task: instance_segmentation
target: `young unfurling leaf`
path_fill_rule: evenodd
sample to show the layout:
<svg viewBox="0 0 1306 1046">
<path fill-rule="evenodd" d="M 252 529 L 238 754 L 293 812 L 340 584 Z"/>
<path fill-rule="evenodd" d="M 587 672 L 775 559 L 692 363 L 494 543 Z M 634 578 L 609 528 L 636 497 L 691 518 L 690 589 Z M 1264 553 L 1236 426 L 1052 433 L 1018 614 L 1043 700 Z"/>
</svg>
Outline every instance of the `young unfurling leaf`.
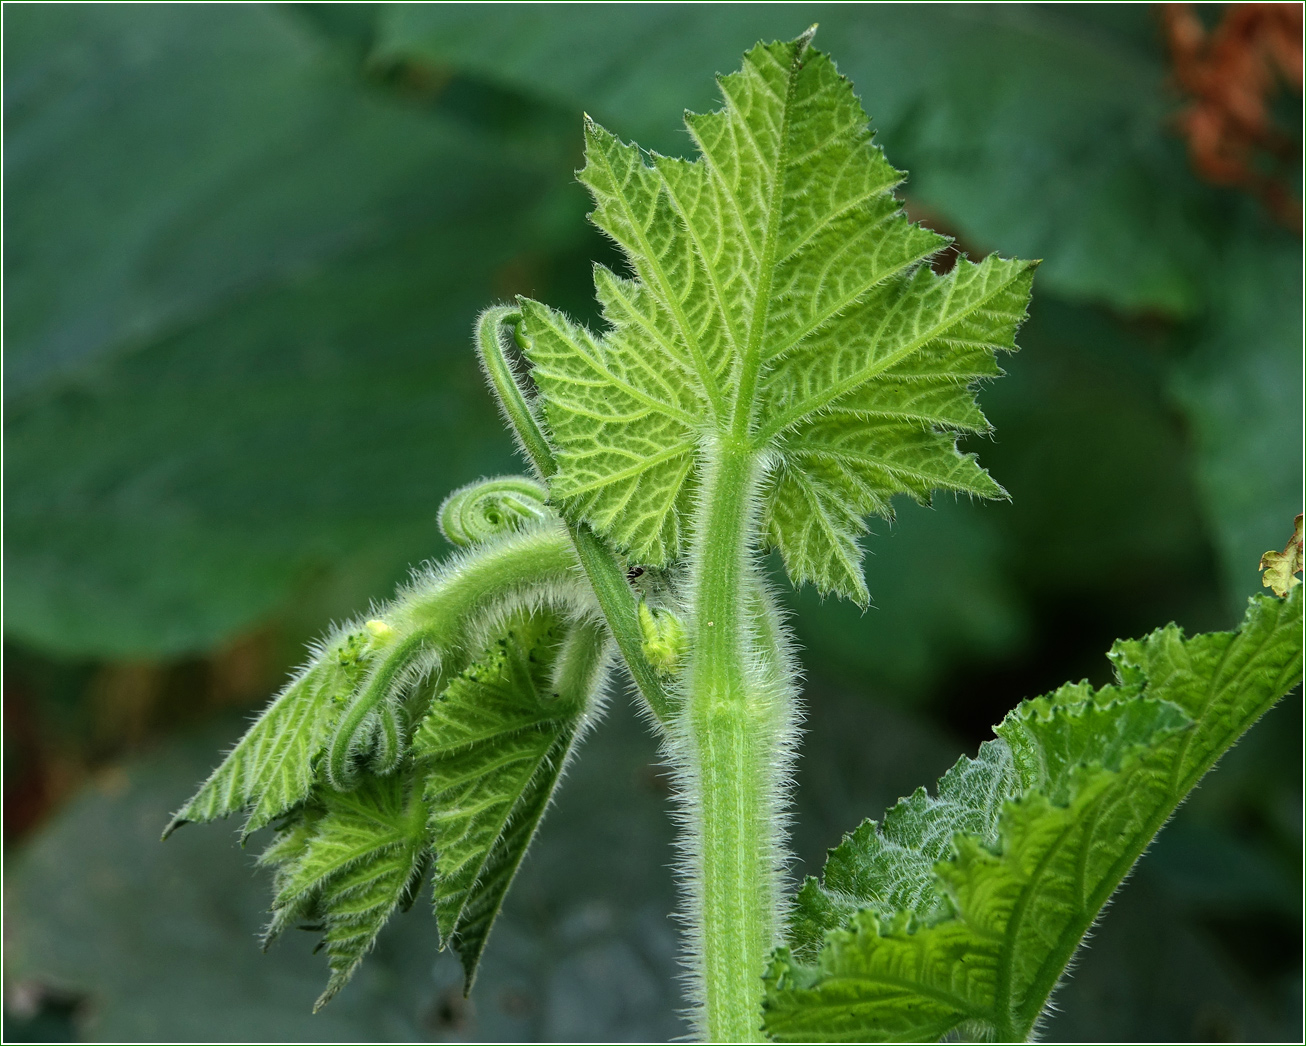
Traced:
<svg viewBox="0 0 1306 1046">
<path fill-rule="evenodd" d="M 962 259 L 947 275 L 936 276 L 925 262 L 949 241 L 908 221 L 892 191 L 902 179 L 872 143 L 862 106 L 828 57 L 809 47 L 810 33 L 794 42 L 755 46 L 739 72 L 721 78 L 725 109 L 685 120 L 700 157 L 692 162 L 644 153 L 588 122 L 585 167 L 579 174 L 597 203 L 591 219 L 623 248 L 633 279 L 596 267 L 594 281 L 608 329 L 593 334 L 537 302 L 523 302 L 524 331 L 561 469 L 550 485 L 553 497 L 644 563 L 663 564 L 684 553 L 701 448 L 714 436 L 743 439 L 771 462 L 762 504 L 764 540 L 780 550 L 792 579 L 867 602 L 857 542 L 866 514 L 890 515 L 895 493 L 926 501 L 938 489 L 994 498 L 1003 491 L 955 443 L 957 434 L 988 428 L 974 400 L 974 383 L 999 373 L 994 355 L 1014 348 L 1014 334 L 1025 313 L 1034 264 L 991 257 L 978 264 Z"/>
<path fill-rule="evenodd" d="M 332 973 L 320 1007 L 346 983 L 394 910 L 410 905 L 426 869 L 439 856 L 435 890 L 440 927 L 461 952 L 470 980 L 490 926 L 584 725 L 591 720 L 607 668 L 606 638 L 592 617 L 590 598 L 576 583 L 576 554 L 535 482 L 505 477 L 464 488 L 447 506 L 441 522 L 466 550 L 439 567 L 427 568 L 377 615 L 338 631 L 274 702 L 167 828 L 250 810 L 244 834 L 282 818 L 278 834 L 259 861 L 274 869 L 275 895 L 266 941 L 298 921 L 320 926 Z"/>
<path fill-rule="evenodd" d="M 332 974 L 319 1008 L 346 983 L 395 909 L 411 905 L 426 869 L 434 863 L 434 903 L 439 933 L 460 952 L 470 986 L 489 931 L 577 741 L 600 710 L 597 698 L 605 681 L 609 658 L 602 629 L 588 617 L 573 619 L 550 609 L 512 611 L 487 633 L 494 637 L 463 672 L 434 692 L 400 764 L 388 774 L 362 774 L 356 787 L 341 790 L 321 782 L 289 816 L 259 862 L 275 870 L 275 899 L 265 941 L 270 942 L 291 924 L 306 923 L 320 927 Z"/>
<path fill-rule="evenodd" d="M 164 832 L 164 839 L 184 823 L 210 821 L 249 809 L 244 836 L 264 826 L 307 798 L 315 779 L 315 765 L 346 697 L 353 691 L 370 656 L 369 634 L 365 629 L 346 627 L 321 644 L 314 660 L 278 695 L 191 800 L 174 817 Z"/>
<path fill-rule="evenodd" d="M 608 656 L 601 626 L 591 620 L 568 623 L 546 613 L 512 618 L 493 647 L 435 697 L 413 740 L 413 754 L 430 810 L 428 827 L 436 856 L 435 911 L 441 936 L 459 952 L 469 991 L 489 932 L 577 741 L 600 710 L 595 700 L 605 680 Z"/>
<path fill-rule="evenodd" d="M 963 760 L 941 781 L 937 799 L 921 791 L 888 812 L 882 827 L 868 821 L 831 853 L 822 884 L 809 878 L 798 899 L 789 948 L 778 951 L 768 976 L 766 1029 L 780 1041 L 931 1041 L 959 1028 L 1013 1042 L 1028 1036 L 1081 939 L 1139 855 L 1202 775 L 1264 712 L 1302 678 L 1302 597 L 1298 589 L 1287 599 L 1254 598 L 1239 632 L 1185 636 L 1173 624 L 1141 640 L 1118 642 L 1111 652 L 1119 682 L 1097 690 L 1080 683 L 1017 706 L 975 760 Z"/>
<path fill-rule="evenodd" d="M 273 919 L 264 938 L 269 941 L 292 921 L 319 919 L 332 976 L 314 1009 L 322 1007 L 348 980 L 395 909 L 417 888 L 429 857 L 425 828 L 426 809 L 418 786 L 403 774 L 371 778 L 352 791 L 320 790 L 313 806 L 299 813 L 262 856 L 261 863 L 277 866 Z"/>
</svg>

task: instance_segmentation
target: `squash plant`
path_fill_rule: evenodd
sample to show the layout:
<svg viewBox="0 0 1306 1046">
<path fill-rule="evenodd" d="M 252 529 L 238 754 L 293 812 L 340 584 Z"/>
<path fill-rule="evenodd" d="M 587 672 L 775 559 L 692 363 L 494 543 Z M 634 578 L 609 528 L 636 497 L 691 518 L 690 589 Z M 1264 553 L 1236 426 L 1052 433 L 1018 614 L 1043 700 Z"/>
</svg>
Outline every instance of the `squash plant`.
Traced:
<svg viewBox="0 0 1306 1046">
<path fill-rule="evenodd" d="M 320 929 L 332 973 L 319 1007 L 346 983 L 392 913 L 413 903 L 430 875 L 439 938 L 460 954 L 469 992 L 496 916 L 569 761 L 601 713 L 613 673 L 631 679 L 674 776 L 688 989 L 696 1033 L 711 1041 L 932 1041 L 950 1033 L 1018 1041 L 1029 1037 L 1086 932 L 1162 824 L 1226 749 L 1301 678 L 1301 593 L 1290 565 L 1275 565 L 1277 595 L 1254 598 L 1239 631 L 1186 637 L 1173 625 L 1111 649 L 1117 682 L 1099 689 L 1080 682 L 1017 705 L 975 756 L 844 838 L 818 879 L 789 892 L 785 820 L 801 715 L 796 651 L 758 560 L 777 549 L 791 581 L 866 605 L 859 544 L 868 514 L 889 518 L 897 494 L 928 503 L 935 491 L 999 499 L 1005 492 L 956 440 L 988 429 L 974 395 L 1015 345 L 1037 263 L 993 256 L 936 273 L 930 262 L 950 240 L 908 220 L 893 192 L 902 179 L 873 143 L 861 103 L 808 33 L 794 41 L 754 46 L 738 72 L 720 79 L 724 108 L 685 119 L 700 158 L 690 161 L 646 153 L 586 120 L 583 182 L 596 200 L 592 220 L 623 249 L 629 272 L 593 271 L 606 328 L 591 332 L 532 299 L 486 310 L 475 342 L 492 391 L 533 475 L 485 480 L 451 494 L 439 516 L 456 555 L 420 569 L 394 600 L 333 631 L 168 827 L 246 811 L 245 834 L 272 825 L 276 834 L 260 860 L 275 870 L 269 940 L 295 922 Z"/>
</svg>

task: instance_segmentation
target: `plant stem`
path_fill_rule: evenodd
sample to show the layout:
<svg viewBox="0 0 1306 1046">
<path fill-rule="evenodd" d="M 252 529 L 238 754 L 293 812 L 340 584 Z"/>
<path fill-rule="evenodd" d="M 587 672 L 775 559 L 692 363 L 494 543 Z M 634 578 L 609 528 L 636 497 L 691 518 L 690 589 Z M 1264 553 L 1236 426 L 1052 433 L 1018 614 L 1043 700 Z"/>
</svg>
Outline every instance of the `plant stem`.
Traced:
<svg viewBox="0 0 1306 1046">
<path fill-rule="evenodd" d="M 749 613 L 770 613 L 756 594 L 759 583 L 749 557 L 754 542 L 756 490 L 762 470 L 756 453 L 743 441 L 723 436 L 709 454 L 691 560 L 693 598 L 683 726 L 672 733 L 684 742 L 685 793 L 690 803 L 689 877 L 696 965 L 701 976 L 700 1033 L 709 1041 L 746 1042 L 759 1040 L 763 967 L 778 934 L 783 855 L 781 832 L 786 756 L 792 748 L 793 718 L 783 674 L 769 669 L 757 638 L 780 631 L 772 621 L 759 630 Z"/>
<path fill-rule="evenodd" d="M 577 556 L 588 577 L 597 601 L 628 670 L 639 691 L 658 720 L 665 726 L 674 710 L 672 699 L 666 691 L 656 670 L 644 654 L 642 633 L 638 620 L 637 602 L 622 568 L 616 561 L 611 551 L 586 524 L 580 523 L 568 527 Z"/>
<path fill-rule="evenodd" d="M 518 376 L 504 349 L 503 338 L 510 337 L 521 317 L 517 309 L 511 306 L 496 306 L 485 310 L 478 319 L 475 341 L 478 357 L 500 408 L 523 452 L 543 480 L 547 480 L 558 469 L 553 452 L 520 386 Z"/>
<path fill-rule="evenodd" d="M 673 754 L 688 803 L 690 932 L 701 1003 L 697 1029 L 709 1041 L 750 1042 L 760 1038 L 763 967 L 779 936 L 785 851 L 781 841 L 787 764 L 796 735 L 788 654 L 779 620 L 749 558 L 756 543 L 756 489 L 762 472 L 758 453 L 743 435 L 722 436 L 708 457 L 691 562 L 690 590 L 693 594 L 684 704 L 673 700 L 644 653 L 636 600 L 617 557 L 584 522 L 568 525 L 574 548 L 628 669 L 651 710 L 671 733 Z M 558 469 L 553 453 L 506 353 L 503 339 L 519 317 L 515 309 L 501 306 L 481 315 L 476 343 L 488 379 L 527 457 L 545 480 Z"/>
<path fill-rule="evenodd" d="M 576 573 L 576 558 L 564 527 L 558 522 L 533 525 L 453 556 L 426 581 L 403 594 L 386 617 L 397 633 L 391 646 L 381 651 L 377 661 L 384 661 L 395 648 L 414 636 L 425 636 L 444 651 L 459 649 L 469 640 L 468 626 L 479 614 L 515 594 L 525 595 L 541 590 L 584 592 Z"/>
</svg>

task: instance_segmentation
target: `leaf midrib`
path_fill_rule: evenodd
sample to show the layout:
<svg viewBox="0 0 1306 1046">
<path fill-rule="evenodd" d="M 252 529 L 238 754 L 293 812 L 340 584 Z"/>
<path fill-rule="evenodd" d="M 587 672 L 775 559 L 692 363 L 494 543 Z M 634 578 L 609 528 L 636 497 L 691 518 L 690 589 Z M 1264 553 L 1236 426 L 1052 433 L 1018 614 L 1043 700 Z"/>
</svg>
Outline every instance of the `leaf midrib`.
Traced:
<svg viewBox="0 0 1306 1046">
<path fill-rule="evenodd" d="M 525 856 L 526 847 L 521 847 L 513 861 L 510 855 L 506 862 L 501 851 L 509 824 L 522 809 L 529 811 L 533 801 L 536 807 L 528 825 L 518 825 L 532 834 L 547 805 L 547 799 L 557 784 L 579 731 L 574 729 L 559 735 L 547 748 L 525 785 L 507 806 L 504 817 L 499 819 L 493 842 L 486 850 L 446 932 L 441 926 L 442 932 L 452 934 L 464 929 L 461 924 L 469 903 L 478 886 L 484 881 L 488 869 L 497 870 L 502 878 L 504 866 L 508 865 L 508 882 Z M 488 922 L 492 923 L 502 906 L 505 891 L 500 891 L 497 901 L 489 912 L 478 912 L 477 925 Z M 545 793 L 545 803 L 538 803 L 538 797 L 541 792 Z M 549 756 L 560 749 L 560 757 L 550 760 Z"/>
</svg>

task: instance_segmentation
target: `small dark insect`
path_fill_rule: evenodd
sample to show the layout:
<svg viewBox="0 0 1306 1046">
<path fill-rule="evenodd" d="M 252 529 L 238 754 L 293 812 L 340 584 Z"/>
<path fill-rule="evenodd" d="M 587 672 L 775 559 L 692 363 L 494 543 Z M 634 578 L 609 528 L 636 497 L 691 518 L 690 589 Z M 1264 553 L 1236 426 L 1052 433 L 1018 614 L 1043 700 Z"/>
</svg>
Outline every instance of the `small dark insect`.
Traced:
<svg viewBox="0 0 1306 1046">
<path fill-rule="evenodd" d="M 628 582 L 632 584 L 645 573 L 645 568 L 642 566 L 636 566 L 628 570 L 626 576 Z"/>
</svg>

